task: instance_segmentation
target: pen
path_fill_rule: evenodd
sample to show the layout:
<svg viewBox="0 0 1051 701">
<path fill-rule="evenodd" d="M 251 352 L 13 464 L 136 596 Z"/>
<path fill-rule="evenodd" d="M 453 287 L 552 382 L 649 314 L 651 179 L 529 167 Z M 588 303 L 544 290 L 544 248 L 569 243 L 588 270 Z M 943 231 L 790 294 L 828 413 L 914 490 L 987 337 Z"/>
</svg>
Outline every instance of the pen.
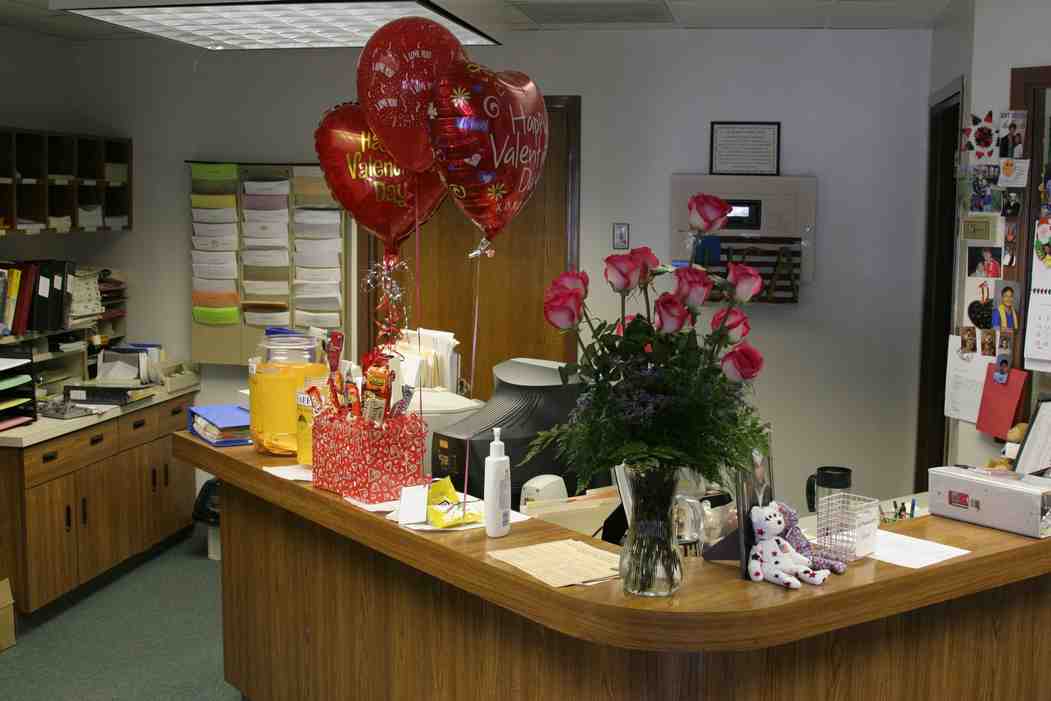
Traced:
<svg viewBox="0 0 1051 701">
<path fill-rule="evenodd" d="M 916 504 L 916 500 L 914 497 L 911 502 L 910 518 L 915 518 Z"/>
</svg>

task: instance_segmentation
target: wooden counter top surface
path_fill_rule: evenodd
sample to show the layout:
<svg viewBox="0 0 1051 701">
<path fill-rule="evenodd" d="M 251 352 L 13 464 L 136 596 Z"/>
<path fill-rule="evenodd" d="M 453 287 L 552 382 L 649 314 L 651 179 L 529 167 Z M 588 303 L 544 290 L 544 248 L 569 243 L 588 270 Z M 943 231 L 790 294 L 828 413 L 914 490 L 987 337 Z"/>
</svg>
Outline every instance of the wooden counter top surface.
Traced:
<svg viewBox="0 0 1051 701">
<path fill-rule="evenodd" d="M 1009 584 L 1051 572 L 1051 543 L 936 517 L 923 517 L 894 527 L 897 532 L 971 550 L 971 554 L 917 571 L 866 559 L 853 564 L 843 576 L 831 576 L 825 585 L 788 592 L 768 583 L 751 583 L 740 580 L 736 566 L 703 562 L 700 558 L 688 558 L 686 585 L 672 598 L 654 599 L 624 596 L 619 579 L 595 585 L 553 589 L 517 569 L 486 556 L 491 551 L 568 538 L 580 540 L 614 551 L 618 548 L 536 519 L 514 525 L 509 536 L 488 540 L 483 529 L 444 533 L 421 533 L 402 528 L 380 515 L 358 509 L 336 495 L 269 475 L 260 467 L 293 464 L 295 460 L 258 455 L 252 446 L 216 449 L 183 431 L 174 435 L 174 456 L 211 472 L 225 482 L 430 575 L 552 629 L 577 638 L 622 648 L 664 651 L 717 651 L 767 648 Z"/>
</svg>

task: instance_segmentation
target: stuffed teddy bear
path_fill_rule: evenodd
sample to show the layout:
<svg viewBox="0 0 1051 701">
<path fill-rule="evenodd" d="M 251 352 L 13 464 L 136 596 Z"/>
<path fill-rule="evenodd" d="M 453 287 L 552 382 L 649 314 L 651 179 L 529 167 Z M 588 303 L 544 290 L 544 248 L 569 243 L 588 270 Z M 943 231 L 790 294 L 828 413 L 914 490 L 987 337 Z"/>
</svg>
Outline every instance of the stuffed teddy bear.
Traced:
<svg viewBox="0 0 1051 701">
<path fill-rule="evenodd" d="M 753 528 L 757 543 L 751 548 L 748 566 L 749 577 L 753 581 L 765 580 L 793 590 L 801 588 L 800 580 L 813 585 L 821 585 L 830 574 L 829 570 L 813 570 L 809 559 L 799 554 L 781 535 L 785 528 L 785 519 L 778 507 L 778 502 L 771 502 L 766 506 L 754 506 L 750 512 Z"/>
<path fill-rule="evenodd" d="M 777 503 L 779 509 L 785 519 L 785 529 L 781 536 L 800 554 L 810 559 L 812 567 L 823 569 L 827 569 L 836 574 L 843 574 L 847 568 L 847 563 L 840 561 L 826 558 L 814 554 L 812 545 L 799 527 L 799 517 L 797 512 L 789 506 L 783 503 Z"/>
</svg>

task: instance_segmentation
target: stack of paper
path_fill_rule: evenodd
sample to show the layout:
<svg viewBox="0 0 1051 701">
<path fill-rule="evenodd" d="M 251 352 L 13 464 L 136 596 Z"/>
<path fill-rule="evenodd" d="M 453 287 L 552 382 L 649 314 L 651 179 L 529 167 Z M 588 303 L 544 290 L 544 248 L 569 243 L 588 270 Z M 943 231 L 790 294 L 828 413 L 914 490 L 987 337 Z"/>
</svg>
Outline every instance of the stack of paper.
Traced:
<svg viewBox="0 0 1051 701">
<path fill-rule="evenodd" d="M 420 369 L 418 383 L 410 383 L 406 378 L 406 383 L 424 387 L 444 387 L 454 392 L 457 388 L 459 373 L 459 355 L 455 350 L 459 344 L 452 332 L 423 329 L 417 330 L 405 329 L 396 347 L 397 354 L 404 358 L 402 362 L 403 367 L 418 363 Z"/>
<path fill-rule="evenodd" d="M 26 233 L 34 234 L 42 231 L 47 228 L 44 222 L 18 217 L 16 228 Z"/>
<path fill-rule="evenodd" d="M 80 205 L 78 208 L 78 224 L 80 228 L 86 231 L 94 231 L 103 226 L 103 219 L 101 206 L 97 205 Z"/>
<path fill-rule="evenodd" d="M 117 163 L 107 162 L 104 166 L 105 179 L 112 185 L 121 184 L 127 182 L 128 178 L 128 165 L 125 163 Z"/>
<path fill-rule="evenodd" d="M 617 577 L 619 570 L 619 554 L 596 548 L 576 540 L 562 540 L 540 544 L 488 552 L 489 556 L 520 569 L 552 587 L 561 587 L 579 584 L 586 584 Z"/>
<path fill-rule="evenodd" d="M 66 233 L 70 231 L 72 227 L 72 217 L 68 216 L 62 217 L 55 217 L 49 216 L 48 221 L 48 228 L 60 233 Z"/>
<path fill-rule="evenodd" d="M 80 326 L 98 321 L 105 310 L 102 301 L 98 283 L 99 269 L 82 266 L 78 266 L 69 282 L 69 289 L 71 297 L 68 315 L 66 322 L 66 327 Z"/>
<path fill-rule="evenodd" d="M 127 229 L 129 220 L 127 215 L 115 215 L 113 216 L 108 216 L 104 217 L 104 222 L 106 227 L 116 230 L 119 229 Z"/>
<path fill-rule="evenodd" d="M 191 200 L 193 227 L 192 245 L 193 293 L 193 317 L 196 322 L 212 325 L 232 325 L 240 323 L 239 292 L 237 282 L 239 269 L 237 255 L 240 237 L 237 203 L 237 187 L 238 169 L 236 164 L 196 164 L 191 164 L 192 189 Z"/>
</svg>

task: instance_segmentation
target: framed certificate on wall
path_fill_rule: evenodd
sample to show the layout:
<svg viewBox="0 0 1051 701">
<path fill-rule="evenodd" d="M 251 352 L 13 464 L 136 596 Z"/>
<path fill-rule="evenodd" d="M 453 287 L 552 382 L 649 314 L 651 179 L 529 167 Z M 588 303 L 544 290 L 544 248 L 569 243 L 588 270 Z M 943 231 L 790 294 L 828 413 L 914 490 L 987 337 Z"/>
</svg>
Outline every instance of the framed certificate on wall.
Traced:
<svg viewBox="0 0 1051 701">
<path fill-rule="evenodd" d="M 709 172 L 713 175 L 749 175 L 780 176 L 780 122 L 712 122 L 710 134 L 710 155 Z"/>
</svg>

